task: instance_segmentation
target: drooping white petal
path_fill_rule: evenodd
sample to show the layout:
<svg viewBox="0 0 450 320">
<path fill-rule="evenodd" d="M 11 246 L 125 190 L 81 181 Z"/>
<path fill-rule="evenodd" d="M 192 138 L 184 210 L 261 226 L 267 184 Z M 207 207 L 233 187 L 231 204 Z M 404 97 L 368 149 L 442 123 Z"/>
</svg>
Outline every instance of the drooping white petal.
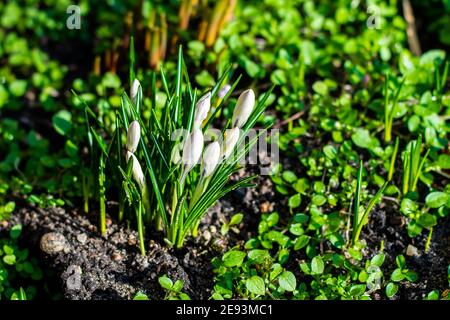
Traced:
<svg viewBox="0 0 450 320">
<path fill-rule="evenodd" d="M 138 146 L 140 140 L 140 136 L 141 130 L 139 123 L 135 119 L 130 125 L 128 129 L 127 134 L 126 148 L 128 152 L 134 153 L 136 150 Z"/>
<path fill-rule="evenodd" d="M 222 155 L 225 159 L 229 157 L 232 153 L 239 139 L 240 131 L 239 127 L 235 127 L 235 128 L 227 130 L 224 135 L 224 140 L 222 145 L 222 149 L 221 151 Z"/>
<path fill-rule="evenodd" d="M 203 155 L 202 170 L 204 177 L 207 177 L 211 175 L 214 171 L 219 161 L 220 157 L 220 146 L 219 142 L 215 141 L 217 142 L 213 142 L 206 147 Z"/>
<path fill-rule="evenodd" d="M 131 87 L 130 92 L 130 97 L 132 101 L 132 102 L 136 104 L 136 98 L 139 91 L 142 90 L 141 87 L 141 85 L 138 79 L 134 79 L 134 80 Z"/>
<path fill-rule="evenodd" d="M 132 173 L 133 177 L 138 184 L 142 187 L 144 186 L 145 180 L 144 174 L 142 170 L 141 166 L 138 160 L 134 154 L 128 151 L 127 152 L 127 163 L 131 157 L 133 160 L 132 169 Z"/>
<path fill-rule="evenodd" d="M 202 123 L 206 118 L 210 109 L 211 105 L 211 93 L 209 92 L 206 94 L 197 102 L 194 117 L 194 128 L 201 128 L 202 124 Z"/>
<path fill-rule="evenodd" d="M 253 110 L 255 103 L 255 95 L 253 89 L 248 89 L 242 93 L 239 97 L 234 110 L 232 120 L 232 126 L 242 128 L 245 124 L 250 116 Z"/>
<path fill-rule="evenodd" d="M 196 165 L 200 159 L 203 150 L 204 140 L 202 130 L 198 128 L 194 128 L 192 133 L 190 134 L 185 143 L 183 148 L 183 152 L 182 161 L 186 166 L 188 171 Z"/>
</svg>

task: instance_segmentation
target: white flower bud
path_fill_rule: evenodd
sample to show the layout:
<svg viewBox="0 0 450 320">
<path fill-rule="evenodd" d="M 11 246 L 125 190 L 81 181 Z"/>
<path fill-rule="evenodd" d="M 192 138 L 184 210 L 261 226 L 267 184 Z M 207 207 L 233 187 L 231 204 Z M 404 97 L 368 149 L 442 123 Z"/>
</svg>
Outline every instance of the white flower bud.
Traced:
<svg viewBox="0 0 450 320">
<path fill-rule="evenodd" d="M 140 164 L 138 160 L 134 154 L 128 151 L 127 152 L 127 163 L 131 157 L 133 159 L 132 168 L 132 173 L 133 177 L 137 183 L 138 183 L 141 188 L 143 187 L 145 182 L 145 178 Z"/>
<path fill-rule="evenodd" d="M 227 130 L 224 135 L 224 141 L 222 147 L 222 155 L 225 159 L 229 157 L 233 151 L 234 148 L 239 140 L 240 130 L 237 126 L 235 128 Z"/>
<path fill-rule="evenodd" d="M 136 104 L 136 99 L 138 92 L 142 90 L 141 85 L 138 79 L 134 79 L 134 80 L 131 87 L 130 92 L 130 97 L 133 103 Z"/>
<path fill-rule="evenodd" d="M 126 148 L 128 152 L 134 153 L 136 150 L 138 146 L 140 140 L 140 136 L 141 130 L 139 123 L 135 119 L 130 125 L 127 132 Z"/>
<path fill-rule="evenodd" d="M 183 148 L 183 144 L 180 142 L 173 147 L 171 155 L 171 161 L 176 165 L 178 165 L 181 161 L 182 160 L 181 156 L 181 152 Z"/>
<path fill-rule="evenodd" d="M 213 142 L 206 147 L 203 155 L 202 170 L 204 177 L 207 177 L 211 175 L 214 171 L 219 161 L 220 157 L 220 146 L 219 142 L 215 141 L 217 142 Z"/>
<path fill-rule="evenodd" d="M 211 93 L 209 92 L 205 95 L 197 102 L 196 107 L 194 118 L 194 123 L 193 128 L 201 128 L 202 124 L 202 123 L 206 118 L 210 109 L 211 105 Z"/>
<path fill-rule="evenodd" d="M 253 89 L 248 89 L 242 93 L 239 97 L 234 110 L 232 120 L 232 126 L 241 128 L 247 121 L 251 114 L 253 110 L 255 103 L 255 95 Z"/>
<path fill-rule="evenodd" d="M 229 91 L 231 88 L 232 87 L 228 84 L 227 84 L 221 88 L 218 93 L 218 97 L 221 99 L 223 99 Z"/>
<path fill-rule="evenodd" d="M 183 154 L 182 159 L 183 163 L 187 166 L 186 172 L 190 171 L 198 162 L 201 156 L 203 150 L 203 146 L 204 142 L 202 130 L 194 127 L 193 131 L 186 141 L 183 148 Z"/>
</svg>

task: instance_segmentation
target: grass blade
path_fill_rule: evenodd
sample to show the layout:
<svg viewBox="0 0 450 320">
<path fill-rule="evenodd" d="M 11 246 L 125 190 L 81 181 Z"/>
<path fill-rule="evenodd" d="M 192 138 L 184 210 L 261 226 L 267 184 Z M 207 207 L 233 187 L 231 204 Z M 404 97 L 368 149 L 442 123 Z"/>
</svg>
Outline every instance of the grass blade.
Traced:
<svg viewBox="0 0 450 320">
<path fill-rule="evenodd" d="M 355 200 L 353 209 L 354 213 L 353 232 L 352 240 L 354 244 L 355 243 L 357 228 L 360 222 L 359 212 L 360 206 L 361 191 L 362 185 L 362 184 L 363 163 L 361 159 L 360 162 L 358 174 L 357 179 L 357 185 L 355 195 Z"/>
</svg>

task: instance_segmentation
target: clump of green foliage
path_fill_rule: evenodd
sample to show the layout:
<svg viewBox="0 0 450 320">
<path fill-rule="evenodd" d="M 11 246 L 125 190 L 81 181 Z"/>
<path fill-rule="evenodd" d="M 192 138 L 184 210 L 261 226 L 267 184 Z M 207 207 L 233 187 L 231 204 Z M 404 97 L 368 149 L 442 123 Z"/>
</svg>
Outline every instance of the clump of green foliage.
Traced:
<svg viewBox="0 0 450 320">
<path fill-rule="evenodd" d="M 163 275 L 158 278 L 158 282 L 161 287 L 165 293 L 164 300 L 190 300 L 190 298 L 187 294 L 182 291 L 184 284 L 182 280 L 176 280 L 174 283 L 167 275 Z M 150 300 L 146 294 L 142 292 L 137 292 L 132 300 Z"/>
<path fill-rule="evenodd" d="M 262 114 L 271 90 L 256 102 L 253 91 L 245 91 L 238 100 L 233 117 L 230 130 L 226 130 L 228 125 L 220 128 L 220 134 L 212 134 L 213 141 L 203 153 L 204 138 L 219 112 L 227 102 L 239 80 L 235 81 L 228 92 L 222 97 L 218 98 L 219 90 L 228 74 L 224 74 L 210 91 L 198 101 L 197 91 L 192 89 L 180 48 L 176 79 L 172 88 L 162 68 L 161 77 L 167 99 L 162 109 L 157 110 L 155 100 L 149 111 L 142 108 L 142 89 L 139 83 L 133 80 L 131 100 L 125 92 L 122 96 L 121 112 L 116 114 L 115 127 L 112 137 L 108 143 L 90 124 L 90 120 L 96 122 L 100 129 L 104 129 L 103 125 L 97 121 L 89 107 L 86 106 L 86 119 L 89 129 L 89 143 L 91 151 L 91 162 L 94 174 L 98 177 L 97 189 L 100 206 L 100 229 L 105 235 L 105 208 L 107 183 L 114 184 L 119 189 L 120 219 L 124 203 L 135 213 L 140 239 L 141 252 L 145 255 L 144 240 L 144 226 L 153 223 L 157 230 L 162 230 L 165 234 L 165 241 L 171 246 L 182 247 L 186 236 L 190 234 L 195 235 L 198 224 L 208 208 L 224 195 L 235 188 L 249 186 L 253 176 L 229 184 L 229 177 L 241 167 L 241 162 L 256 142 L 259 134 L 246 140 L 247 134 Z M 188 132 L 186 137 L 172 137 L 180 129 L 184 129 Z M 122 136 L 128 130 L 125 158 Z M 154 74 L 152 92 L 156 94 L 156 74 Z M 216 144 L 217 150 L 207 150 L 212 144 Z M 202 154 L 203 154 L 202 166 L 196 166 Z M 209 157 L 215 158 L 212 164 L 207 163 Z M 134 51 L 130 52 L 130 59 L 134 59 Z M 141 167 L 141 160 L 145 168 Z"/>
<path fill-rule="evenodd" d="M 21 225 L 14 225 L 9 232 L 9 237 L 0 238 L 0 299 L 22 300 L 33 299 L 37 292 L 36 287 L 33 283 L 33 281 L 36 283 L 42 279 L 43 273 L 37 264 L 37 259 L 29 257 L 29 250 L 19 247 L 18 240 L 22 229 Z"/>
<path fill-rule="evenodd" d="M 297 214 L 288 227 L 280 226 L 278 213 L 274 212 L 270 214 L 264 214 L 258 227 L 258 235 L 250 239 L 245 243 L 244 248 L 235 247 L 213 261 L 216 282 L 212 298 L 218 300 L 240 297 L 252 299 L 314 299 L 318 300 L 331 299 L 349 299 L 366 300 L 371 299 L 371 293 L 385 291 L 384 295 L 388 298 L 392 298 L 397 294 L 400 282 L 405 281 L 415 282 L 418 278 L 418 274 L 407 268 L 405 259 L 401 254 L 397 257 L 396 262 L 397 268 L 391 272 L 384 265 L 386 254 L 382 251 L 365 261 L 359 251 L 354 251 L 350 260 L 346 254 L 335 252 L 321 254 L 316 250 L 319 240 L 307 235 L 308 226 L 312 226 L 316 223 L 309 220 L 308 216 Z M 307 259 L 302 259 L 297 270 L 289 268 L 290 256 L 306 248 Z M 279 231 L 284 229 L 290 230 L 286 234 Z"/>
</svg>

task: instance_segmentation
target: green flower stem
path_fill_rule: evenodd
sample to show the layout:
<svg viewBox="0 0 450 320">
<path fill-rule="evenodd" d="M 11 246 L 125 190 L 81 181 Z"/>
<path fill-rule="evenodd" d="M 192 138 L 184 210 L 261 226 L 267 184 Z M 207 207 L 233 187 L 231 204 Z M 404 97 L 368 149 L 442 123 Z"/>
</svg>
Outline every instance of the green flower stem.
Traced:
<svg viewBox="0 0 450 320">
<path fill-rule="evenodd" d="M 197 185 L 190 202 L 189 209 L 190 211 L 192 208 L 201 196 L 208 185 L 210 180 L 210 177 L 204 178 L 202 175 Z M 199 221 L 194 224 L 192 231 L 192 236 L 197 238 L 198 234 L 198 229 L 200 221 Z"/>
<path fill-rule="evenodd" d="M 145 218 L 147 222 L 150 222 L 151 218 L 151 210 L 149 198 L 149 193 L 148 188 L 146 182 L 144 182 L 144 183 L 141 187 L 141 197 L 145 212 L 144 213 Z"/>
<path fill-rule="evenodd" d="M 143 204 L 140 202 L 137 206 L 137 213 L 136 211 L 137 217 L 138 230 L 139 242 L 140 250 L 142 255 L 145 256 L 146 254 L 144 242 L 144 230 L 142 212 L 142 208 Z"/>
<path fill-rule="evenodd" d="M 407 151 L 404 156 L 403 162 L 403 172 L 402 187 L 402 191 L 403 195 L 406 195 L 408 193 L 409 187 L 409 170 L 410 172 L 409 158 L 408 151 Z"/>
<path fill-rule="evenodd" d="M 124 217 L 125 199 L 123 195 L 123 191 L 120 191 L 119 200 L 119 206 L 118 221 L 121 222 L 122 222 Z"/>
<path fill-rule="evenodd" d="M 193 237 L 197 237 L 198 235 L 198 230 L 200 222 L 199 220 L 194 226 L 192 230 L 192 235 Z"/>
<path fill-rule="evenodd" d="M 426 254 L 428 252 L 431 241 L 432 236 L 433 232 L 433 228 L 431 227 L 429 231 L 429 232 L 426 242 L 425 246 L 425 250 L 424 250 Z"/>
<path fill-rule="evenodd" d="M 181 237 L 181 236 L 183 229 L 185 210 L 184 201 L 185 203 L 186 197 L 186 192 L 184 192 L 180 198 L 173 214 L 173 221 L 170 227 L 171 227 L 171 231 L 169 235 L 169 241 L 178 248 L 182 247 L 184 237 Z"/>
<path fill-rule="evenodd" d="M 356 230 L 353 237 L 353 244 L 355 244 L 359 239 L 360 234 L 362 230 L 362 227 L 367 223 L 368 217 L 370 213 L 375 205 L 381 198 L 388 184 L 386 181 L 376 194 L 377 195 L 373 196 L 369 203 L 357 225 L 358 226 L 355 226 Z"/>
<path fill-rule="evenodd" d="M 177 239 L 176 243 L 176 247 L 177 249 L 181 249 L 183 246 L 185 238 L 185 234 L 182 232 L 180 232 Z"/>
<path fill-rule="evenodd" d="M 357 228 L 359 224 L 360 221 L 359 214 L 360 203 L 362 184 L 363 162 L 360 160 L 358 173 L 356 190 L 355 195 L 355 200 L 353 210 L 354 210 L 354 214 L 353 231 L 352 242 L 355 243 L 355 239 L 357 239 Z"/>
<path fill-rule="evenodd" d="M 205 179 L 202 175 L 192 195 L 190 202 L 189 209 L 191 209 L 195 204 L 201 196 L 203 193 L 208 184 L 210 179 L 208 178 Z"/>
<path fill-rule="evenodd" d="M 89 211 L 89 189 L 87 179 L 88 181 L 88 179 L 85 174 L 83 174 L 82 179 L 82 185 L 84 204 L 84 212 L 87 214 Z"/>
<path fill-rule="evenodd" d="M 412 184 L 411 189 L 413 192 L 416 191 L 418 180 L 422 172 L 423 167 L 426 160 L 429 154 L 430 150 L 428 149 L 418 168 L 416 175 Z"/>
<path fill-rule="evenodd" d="M 395 144 L 391 159 L 389 171 L 388 176 L 388 181 L 390 181 L 392 180 L 395 169 L 395 163 L 398 151 L 399 145 L 399 138 L 397 137 L 395 141 Z"/>
<path fill-rule="evenodd" d="M 106 206 L 105 185 L 105 176 L 104 171 L 105 167 L 104 158 L 103 152 L 100 157 L 99 170 L 99 174 L 98 178 L 99 184 L 99 191 L 100 213 L 100 228 L 102 236 L 106 236 Z"/>
</svg>

